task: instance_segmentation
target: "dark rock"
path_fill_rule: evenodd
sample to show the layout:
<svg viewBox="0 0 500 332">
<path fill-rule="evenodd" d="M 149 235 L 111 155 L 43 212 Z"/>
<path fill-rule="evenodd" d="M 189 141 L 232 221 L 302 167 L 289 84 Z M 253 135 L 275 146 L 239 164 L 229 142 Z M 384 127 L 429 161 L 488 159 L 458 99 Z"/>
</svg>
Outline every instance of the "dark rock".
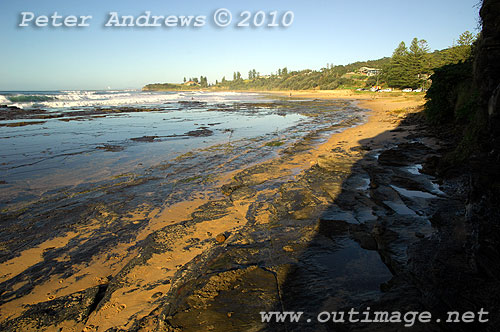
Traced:
<svg viewBox="0 0 500 332">
<path fill-rule="evenodd" d="M 153 294 L 152 297 L 153 298 L 157 298 L 162 296 L 164 294 L 161 292 L 157 292 Z"/>
<path fill-rule="evenodd" d="M 353 234 L 353 238 L 358 242 L 363 249 L 370 250 L 377 250 L 378 246 L 377 242 L 373 236 L 364 232 L 358 232 Z"/>
<path fill-rule="evenodd" d="M 380 155 L 378 159 L 380 164 L 386 166 L 407 166 L 412 164 L 416 161 L 421 161 L 425 156 L 429 154 L 432 150 L 420 143 L 404 143 L 395 148 L 383 151 Z"/>
<path fill-rule="evenodd" d="M 346 221 L 342 220 L 330 220 L 320 219 L 318 233 L 323 235 L 326 236 L 331 237 L 345 234 L 349 229 L 349 225 Z"/>
<path fill-rule="evenodd" d="M 220 331 L 238 331 L 261 330 L 265 327 L 260 318 L 260 311 L 271 311 L 279 301 L 279 294 L 275 274 L 256 266 L 224 272 L 201 278 L 183 286 L 179 291 L 174 304 L 166 313 L 168 324 L 185 332 L 206 330 L 207 326 L 214 326 Z"/>
<path fill-rule="evenodd" d="M 103 144 L 105 145 L 96 147 L 96 149 L 103 150 L 111 152 L 116 152 L 123 151 L 125 147 L 117 145 Z M 132 140 L 134 140 L 133 138 Z"/>
<path fill-rule="evenodd" d="M 223 244 L 226 241 L 227 237 L 225 234 L 220 234 L 216 236 L 216 240 L 219 244 Z"/>
<path fill-rule="evenodd" d="M 214 132 L 204 127 L 202 127 L 202 128 L 185 133 L 185 135 L 195 137 L 205 137 L 212 136 Z"/>
<path fill-rule="evenodd" d="M 435 175 L 439 166 L 440 160 L 441 159 L 437 156 L 431 156 L 427 158 L 426 158 L 421 171 L 422 173 L 431 175 Z"/>
<path fill-rule="evenodd" d="M 159 137 L 157 136 L 141 136 L 143 137 L 131 138 L 132 141 L 143 142 L 153 142 Z"/>
<path fill-rule="evenodd" d="M 67 321 L 73 321 L 77 323 L 85 322 L 88 317 L 97 306 L 103 294 L 106 289 L 106 285 L 101 285 L 79 292 L 75 293 L 49 301 L 26 306 L 27 310 L 19 317 L 5 322 L 0 325 L 0 330 L 5 331 L 23 331 L 32 328 L 40 329 Z"/>
</svg>

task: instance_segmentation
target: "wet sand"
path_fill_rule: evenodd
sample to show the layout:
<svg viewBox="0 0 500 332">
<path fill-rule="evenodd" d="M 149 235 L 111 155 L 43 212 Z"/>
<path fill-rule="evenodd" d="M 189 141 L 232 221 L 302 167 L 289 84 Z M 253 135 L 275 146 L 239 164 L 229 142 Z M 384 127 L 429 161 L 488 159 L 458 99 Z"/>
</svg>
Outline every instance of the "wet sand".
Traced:
<svg viewBox="0 0 500 332">
<path fill-rule="evenodd" d="M 340 133 L 332 135 L 328 142 L 318 147 L 317 151 L 324 152 L 339 144 L 345 149 L 349 149 L 360 146 L 360 141 L 377 137 L 372 144 L 379 147 L 380 142 L 388 140 L 389 136 L 393 137 L 391 131 L 397 127 L 405 117 L 409 113 L 420 111 L 425 102 L 423 94 L 417 95 L 400 95 L 394 96 L 389 93 L 358 93 L 348 90 L 320 91 L 280 91 L 270 93 L 286 97 L 297 98 L 320 99 L 340 99 L 355 100 L 359 107 L 371 110 L 368 116 L 368 122 L 355 127 L 347 129 Z M 406 135 L 408 132 L 400 132 L 396 137 Z"/>
<path fill-rule="evenodd" d="M 52 301 L 60 299 L 65 303 L 79 292 L 102 290 L 103 295 L 96 296 L 90 310 L 74 307 L 78 312 L 87 310 L 88 318 L 77 320 L 72 312 L 42 326 L 48 330 L 77 331 L 105 331 L 111 328 L 131 329 L 141 318 L 146 324 L 153 324 L 146 319 L 165 302 L 174 290 L 178 292 L 179 288 L 197 260 L 202 261 L 201 257 L 231 243 L 247 244 L 253 241 L 238 236 L 263 225 L 266 230 L 284 215 L 278 210 L 285 203 L 278 203 L 285 195 L 284 184 L 300 186 L 305 174 L 315 167 L 343 172 L 344 176 L 325 188 L 326 196 L 317 195 L 309 202 L 302 197 L 290 198 L 287 202 L 286 214 L 298 220 L 308 219 L 315 220 L 318 213 L 330 205 L 341 191 L 342 180 L 349 175 L 351 167 L 366 155 L 364 150 L 382 149 L 408 135 L 408 131 L 393 132 L 407 114 L 417 111 L 423 102 L 421 96 L 368 96 L 334 92 L 292 92 L 292 98 L 337 99 L 358 100 L 357 106 L 371 110 L 365 123 L 335 133 L 324 143 L 317 145 L 314 141 L 293 147 L 296 151 L 282 154 L 275 158 L 249 168 L 220 174 L 211 180 L 212 186 L 203 192 L 198 192 L 172 203 L 165 196 L 165 203 L 160 207 L 145 202 L 143 206 L 120 217 L 107 205 L 98 206 L 89 222 L 54 237 L 33 248 L 21 252 L 21 255 L 1 264 L 0 282 L 7 281 L 28 268 L 41 263 L 46 255 L 72 244 L 71 240 L 78 234 L 80 241 L 91 241 L 103 224 L 117 222 L 142 225 L 136 234 L 130 234 L 129 241 L 118 240 L 116 247 L 93 257 L 92 261 L 71 266 L 72 274 L 60 273 L 38 284 L 28 294 L 8 301 L 0 307 L 0 321 L 16 321 L 8 327 L 21 326 L 25 330 L 37 330 L 41 328 L 30 317 L 22 314 L 23 308 L 33 308 L 38 302 L 50 307 Z M 303 235 L 304 242 L 315 234 L 315 223 L 309 223 Z M 284 253 L 297 251 L 293 242 L 282 246 Z M 12 287 L 21 288 L 22 284 L 14 282 Z M 54 260 L 64 260 L 64 255 L 58 255 Z M 41 315 L 34 310 L 33 319 Z M 289 91 L 276 94 L 289 96 Z"/>
</svg>

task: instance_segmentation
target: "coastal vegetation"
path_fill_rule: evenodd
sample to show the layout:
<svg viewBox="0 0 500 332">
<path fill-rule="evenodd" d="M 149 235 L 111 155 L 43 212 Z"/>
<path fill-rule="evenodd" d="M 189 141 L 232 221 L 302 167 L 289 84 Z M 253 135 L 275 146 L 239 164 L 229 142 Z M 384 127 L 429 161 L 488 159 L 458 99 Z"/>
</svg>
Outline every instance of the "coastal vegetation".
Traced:
<svg viewBox="0 0 500 332">
<path fill-rule="evenodd" d="M 392 88 L 420 88 L 427 89 L 431 82 L 430 75 L 434 73 L 435 69 L 447 65 L 455 64 L 466 61 L 471 55 L 473 42 L 477 37 L 471 33 L 468 30 L 461 35 L 453 46 L 445 50 L 429 53 L 429 47 L 427 41 L 416 38 L 413 39 L 409 48 L 407 48 L 405 43 L 401 42 L 395 50 L 389 63 L 382 71 L 382 81 Z"/>
<path fill-rule="evenodd" d="M 286 67 L 280 68 L 275 72 L 264 76 L 255 69 L 249 70 L 247 79 L 238 71 L 234 72 L 231 81 L 223 77 L 210 85 L 206 76 L 196 78 L 184 79 L 184 84 L 159 83 L 146 85 L 143 90 L 190 90 L 204 88 L 208 88 L 216 90 L 304 90 L 365 89 L 373 87 L 403 89 L 428 89 L 431 84 L 430 76 L 434 73 L 437 68 L 466 61 L 471 56 L 472 45 L 477 36 L 466 30 L 448 49 L 431 52 L 426 40 L 414 38 L 408 48 L 404 41 L 398 45 L 391 56 L 375 60 L 355 62 L 347 65 L 337 65 L 329 64 L 318 70 L 305 69 L 301 70 L 290 70 Z M 369 69 L 369 73 L 360 69 Z"/>
<path fill-rule="evenodd" d="M 475 51 L 477 42 L 475 37 L 468 33 L 464 33 L 459 38 L 456 46 L 448 50 L 443 55 L 440 67 L 434 69 L 430 80 L 432 84 L 426 94 L 425 114 L 429 123 L 437 128 L 449 128 L 457 141 L 456 148 L 444 158 L 443 163 L 448 165 L 464 161 L 480 149 L 479 143 L 484 132 L 486 132 L 487 120 L 483 113 L 479 111 L 480 107 L 478 87 L 475 83 L 474 72 Z"/>
</svg>

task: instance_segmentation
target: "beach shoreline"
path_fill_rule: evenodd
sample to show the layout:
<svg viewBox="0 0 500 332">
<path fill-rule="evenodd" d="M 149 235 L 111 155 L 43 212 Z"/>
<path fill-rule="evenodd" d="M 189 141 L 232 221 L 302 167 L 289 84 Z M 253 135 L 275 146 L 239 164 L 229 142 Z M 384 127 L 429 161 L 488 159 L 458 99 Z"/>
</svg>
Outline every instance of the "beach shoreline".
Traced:
<svg viewBox="0 0 500 332">
<path fill-rule="evenodd" d="M 30 294 L 28 303 L 22 298 L 4 304 L 2 319 L 16 320 L 20 313 L 14 314 L 18 305 L 50 304 L 54 301 L 78 293 L 106 286 L 107 294 L 84 322 L 80 322 L 71 328 L 98 327 L 97 332 L 114 327 L 123 327 L 130 323 L 130 317 L 145 318 L 157 305 L 149 299 L 156 294 L 172 294 L 187 278 L 175 278 L 198 257 L 203 257 L 217 251 L 221 248 L 248 241 L 240 238 L 240 234 L 268 228 L 288 215 L 298 220 L 309 219 L 310 223 L 304 229 L 304 239 L 314 238 L 315 221 L 321 211 L 330 205 L 342 191 L 342 182 L 351 175 L 351 167 L 365 157 L 367 151 L 388 148 L 408 134 L 408 130 L 393 132 L 401 123 L 407 114 L 418 112 L 422 103 L 421 98 L 393 97 L 376 98 L 367 100 L 346 95 L 340 96 L 335 93 L 294 93 L 291 98 L 342 99 L 355 100 L 359 107 L 370 110 L 366 121 L 360 124 L 344 128 L 320 144 L 309 144 L 301 151 L 283 155 L 260 164 L 223 174 L 218 178 L 213 192 L 202 193 L 175 204 L 169 204 L 151 211 L 130 211 L 127 222 L 136 223 L 148 220 L 149 225 L 138 233 L 132 245 L 114 248 L 112 255 L 121 258 L 116 262 L 109 262 L 110 253 L 105 254 L 83 269 L 89 276 L 73 284 L 72 278 L 54 278 Z M 66 246 L 77 234 L 73 232 L 55 238 L 37 247 L 21 253 L 21 258 L 6 263 L 19 272 L 3 272 L 13 274 L 21 272 L 15 263 L 22 259 L 33 264 L 39 263 L 45 251 Z M 305 196 L 305 178 L 312 176 L 308 181 L 321 181 L 321 172 L 333 169 L 344 175 L 331 180 L 325 194 L 315 196 L 310 203 L 301 196 L 292 196 L 283 201 L 284 193 L 298 191 Z M 101 213 L 105 219 L 97 218 L 95 222 L 116 218 L 103 206 Z M 287 189 L 288 184 L 273 185 L 284 179 L 296 184 L 298 189 Z M 298 251 L 289 247 L 294 240 L 282 238 L 291 243 L 282 245 L 284 253 Z M 166 246 L 164 251 L 149 252 L 151 246 Z M 153 285 L 149 291 L 138 291 L 144 284 Z M 288 92 L 274 92 L 274 96 L 290 97 Z M 72 326 L 66 322 L 58 327 Z M 143 249 L 129 250 L 138 245 Z M 190 247 L 188 243 L 200 243 Z M 317 175 L 309 175 L 319 170 Z M 61 290 L 61 283 L 66 290 Z M 162 284 L 166 279 L 170 282 Z"/>
<path fill-rule="evenodd" d="M 425 102 L 424 95 L 402 95 L 394 96 L 389 93 L 371 93 L 367 95 L 357 94 L 350 90 L 326 90 L 310 91 L 307 90 L 303 91 L 282 91 L 260 92 L 275 96 L 304 99 L 332 99 L 353 100 L 356 106 L 368 110 L 368 118 L 366 122 L 341 132 L 333 134 L 330 139 L 336 141 L 369 139 L 385 132 L 389 132 L 398 126 L 407 114 L 421 111 Z M 362 134 L 355 137 L 351 135 L 355 130 Z M 351 148 L 357 143 L 355 142 L 350 142 L 346 145 Z M 383 136 L 382 140 L 387 137 Z"/>
</svg>

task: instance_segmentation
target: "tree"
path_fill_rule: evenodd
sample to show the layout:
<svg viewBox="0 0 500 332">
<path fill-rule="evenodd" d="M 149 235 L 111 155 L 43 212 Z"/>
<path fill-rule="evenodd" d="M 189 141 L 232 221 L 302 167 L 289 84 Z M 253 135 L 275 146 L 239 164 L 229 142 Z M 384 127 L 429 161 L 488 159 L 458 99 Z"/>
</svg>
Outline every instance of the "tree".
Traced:
<svg viewBox="0 0 500 332">
<path fill-rule="evenodd" d="M 476 39 L 477 39 L 477 35 L 472 34 L 468 31 L 466 31 L 460 35 L 456 43 L 452 44 L 454 45 L 448 49 L 445 55 L 445 60 L 446 64 L 454 64 L 465 61 L 471 57 L 472 53 L 472 46 Z"/>
<path fill-rule="evenodd" d="M 405 43 L 401 42 L 395 50 L 394 49 L 393 55 L 389 64 L 384 70 L 384 77 L 390 87 L 399 88 L 403 88 L 408 87 L 409 81 L 409 77 L 407 69 L 408 50 Z"/>
<path fill-rule="evenodd" d="M 429 53 L 429 47 L 427 41 L 414 38 L 410 46 L 407 59 L 408 81 L 408 86 L 413 88 L 420 87 L 428 78 L 431 69 Z"/>
<path fill-rule="evenodd" d="M 250 70 L 249 73 L 248 78 L 251 80 L 258 78 L 258 74 L 256 70 L 254 69 Z"/>
<path fill-rule="evenodd" d="M 201 76 L 200 77 L 200 83 L 201 87 L 208 87 L 208 81 L 207 77 Z"/>
<path fill-rule="evenodd" d="M 475 35 L 468 31 L 466 31 L 460 35 L 457 41 L 458 46 L 472 46 L 476 39 L 477 39 L 477 35 Z"/>
<path fill-rule="evenodd" d="M 384 68 L 384 74 L 382 78 L 388 83 L 390 87 L 399 88 L 417 88 L 422 86 L 424 82 L 426 82 L 431 72 L 431 59 L 429 53 L 429 47 L 426 41 L 414 38 L 408 50 L 404 42 L 401 42 L 394 52 L 389 65 Z"/>
<path fill-rule="evenodd" d="M 186 83 L 186 77 L 184 77 L 183 82 Z"/>
</svg>

